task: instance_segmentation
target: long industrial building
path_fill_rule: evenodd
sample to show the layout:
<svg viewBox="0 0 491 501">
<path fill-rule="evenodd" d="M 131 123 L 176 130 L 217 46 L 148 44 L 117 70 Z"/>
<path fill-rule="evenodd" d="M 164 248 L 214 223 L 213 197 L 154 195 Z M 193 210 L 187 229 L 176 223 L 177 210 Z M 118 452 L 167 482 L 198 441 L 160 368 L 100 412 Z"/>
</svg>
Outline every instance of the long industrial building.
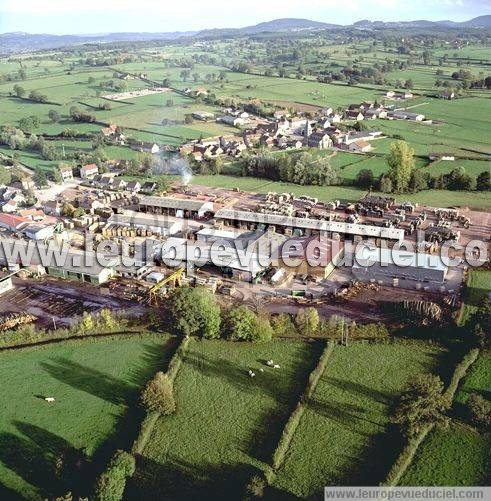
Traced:
<svg viewBox="0 0 491 501">
<path fill-rule="evenodd" d="M 395 241 L 402 242 L 404 238 L 404 230 L 400 229 L 350 223 L 284 216 L 282 215 L 260 213 L 227 209 L 220 209 L 215 214 L 216 223 L 223 223 L 224 227 L 230 226 L 238 228 L 242 227 L 246 227 L 250 230 L 259 227 L 268 228 L 273 227 L 277 231 L 284 233 L 286 229 L 290 229 L 295 234 L 296 232 L 298 236 L 311 236 L 320 234 L 332 237 L 334 233 L 349 238 L 356 236 L 364 238 L 377 238 Z"/>
<path fill-rule="evenodd" d="M 441 284 L 444 282 L 448 269 L 442 262 L 439 256 L 423 253 L 414 253 L 406 251 L 375 247 L 369 248 L 365 246 L 359 249 L 356 254 L 352 269 L 355 276 L 361 280 L 382 280 L 387 279 L 391 280 L 395 279 L 416 281 L 422 283 L 436 283 Z"/>
<path fill-rule="evenodd" d="M 138 206 L 140 211 L 149 213 L 175 216 L 179 218 L 199 218 L 204 217 L 208 214 L 212 214 L 214 210 L 214 206 L 213 202 L 205 201 L 184 199 L 167 197 L 151 196 L 144 196 L 139 197 Z"/>
</svg>

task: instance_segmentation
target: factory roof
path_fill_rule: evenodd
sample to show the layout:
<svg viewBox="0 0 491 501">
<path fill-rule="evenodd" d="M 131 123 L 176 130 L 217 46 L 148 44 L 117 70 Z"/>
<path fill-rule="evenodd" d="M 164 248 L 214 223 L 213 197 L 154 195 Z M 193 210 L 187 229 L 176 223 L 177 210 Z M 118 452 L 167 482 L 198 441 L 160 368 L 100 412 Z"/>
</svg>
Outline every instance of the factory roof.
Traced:
<svg viewBox="0 0 491 501">
<path fill-rule="evenodd" d="M 196 211 L 202 210 L 203 208 L 213 210 L 213 203 L 208 201 L 185 199 L 167 197 L 149 196 L 139 197 L 139 204 L 142 205 L 174 209 L 178 209 Z"/>
<path fill-rule="evenodd" d="M 365 267 L 378 263 L 382 265 L 395 265 L 402 268 L 407 267 L 413 267 L 445 271 L 447 270 L 447 266 L 442 261 L 439 256 L 425 253 L 415 253 L 403 250 L 363 246 L 357 250 L 355 260 L 354 266 Z"/>
<path fill-rule="evenodd" d="M 275 225 L 309 230 L 336 232 L 342 234 L 350 234 L 378 238 L 376 237 L 402 241 L 404 237 L 404 230 L 393 228 L 385 228 L 377 226 L 357 224 L 342 222 L 329 221 L 305 218 L 292 217 L 275 214 L 270 214 L 242 211 L 236 211 L 229 209 L 220 209 L 215 213 L 215 218 L 220 219 L 227 219 L 248 222 L 254 222 L 260 224 Z"/>
<path fill-rule="evenodd" d="M 177 224 L 182 226 L 182 222 L 171 219 L 168 216 L 155 214 L 136 212 L 128 212 L 124 214 L 115 214 L 111 215 L 107 222 L 114 225 L 120 225 L 143 226 L 148 227 L 171 228 Z"/>
</svg>

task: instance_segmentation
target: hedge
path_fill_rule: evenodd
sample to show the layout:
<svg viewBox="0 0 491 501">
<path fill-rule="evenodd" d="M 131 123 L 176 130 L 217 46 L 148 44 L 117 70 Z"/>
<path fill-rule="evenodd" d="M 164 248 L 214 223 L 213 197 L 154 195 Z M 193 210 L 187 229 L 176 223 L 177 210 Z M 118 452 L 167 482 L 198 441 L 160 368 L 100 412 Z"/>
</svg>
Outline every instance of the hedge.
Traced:
<svg viewBox="0 0 491 501">
<path fill-rule="evenodd" d="M 410 439 L 392 466 L 387 476 L 382 485 L 387 486 L 396 486 L 402 476 L 410 465 L 419 446 L 427 435 L 435 426 L 432 422 L 422 427 L 422 430 L 415 436 Z M 460 382 L 465 375 L 470 366 L 475 362 L 479 354 L 479 350 L 476 348 L 469 351 L 457 365 L 454 370 L 452 377 L 448 386 L 444 393 L 444 395 L 450 405 L 452 402 Z"/>
<path fill-rule="evenodd" d="M 150 437 L 156 423 L 160 416 L 159 412 L 153 411 L 147 413 L 140 427 L 140 431 L 131 448 L 133 454 L 141 454 Z M 192 339 L 191 337 L 185 337 L 169 362 L 166 373 L 169 380 L 173 383 L 183 362 L 186 351 Z"/>
</svg>

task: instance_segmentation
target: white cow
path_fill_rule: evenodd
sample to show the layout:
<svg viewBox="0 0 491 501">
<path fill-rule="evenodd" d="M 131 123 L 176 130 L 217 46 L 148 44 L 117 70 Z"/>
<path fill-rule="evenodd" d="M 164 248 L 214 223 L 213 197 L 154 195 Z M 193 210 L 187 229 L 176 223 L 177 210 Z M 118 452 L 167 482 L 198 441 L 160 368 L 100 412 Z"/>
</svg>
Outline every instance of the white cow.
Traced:
<svg viewBox="0 0 491 501">
<path fill-rule="evenodd" d="M 255 373 L 251 370 L 249 370 L 248 373 L 250 377 L 255 377 Z"/>
<path fill-rule="evenodd" d="M 55 402 L 55 398 L 53 397 L 46 397 L 43 399 L 47 402 Z"/>
</svg>

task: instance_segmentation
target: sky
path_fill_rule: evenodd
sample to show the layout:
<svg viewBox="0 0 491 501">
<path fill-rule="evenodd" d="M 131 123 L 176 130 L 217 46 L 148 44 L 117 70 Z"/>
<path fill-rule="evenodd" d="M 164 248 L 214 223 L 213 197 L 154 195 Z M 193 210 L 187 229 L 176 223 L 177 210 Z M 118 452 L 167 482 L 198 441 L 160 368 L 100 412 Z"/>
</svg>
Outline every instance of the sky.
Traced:
<svg viewBox="0 0 491 501">
<path fill-rule="evenodd" d="M 480 15 L 491 14 L 491 0 L 278 0 L 185 0 L 181 2 L 168 0 L 0 0 L 0 32 L 22 31 L 32 33 L 73 34 L 119 32 L 154 32 L 191 31 L 209 28 L 241 27 L 279 18 L 293 17 L 340 24 L 348 24 L 361 19 L 392 21 L 406 21 L 418 19 L 464 21 Z"/>
</svg>

